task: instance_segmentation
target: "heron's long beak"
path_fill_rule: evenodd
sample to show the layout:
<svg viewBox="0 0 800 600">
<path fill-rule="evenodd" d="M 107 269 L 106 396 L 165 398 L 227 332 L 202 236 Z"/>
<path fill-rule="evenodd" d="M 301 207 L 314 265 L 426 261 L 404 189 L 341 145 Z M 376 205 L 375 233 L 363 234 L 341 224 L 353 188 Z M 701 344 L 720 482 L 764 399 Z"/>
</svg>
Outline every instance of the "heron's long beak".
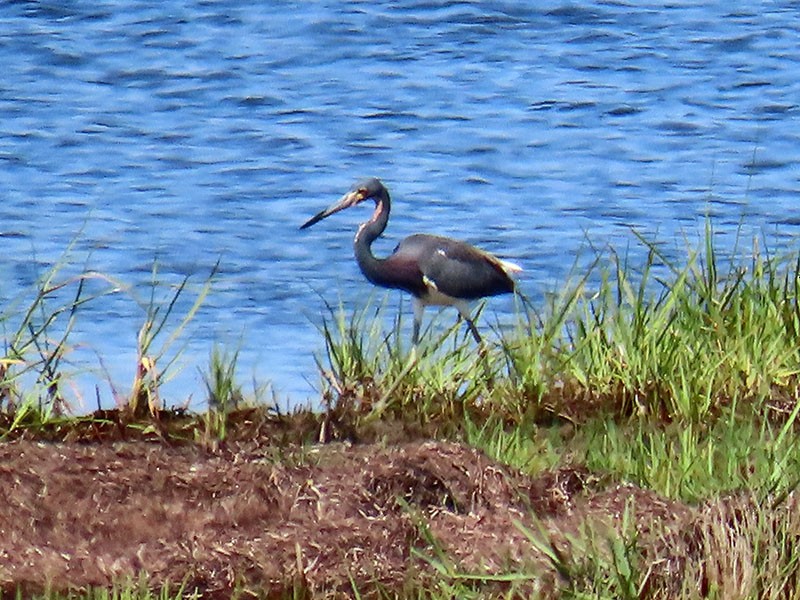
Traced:
<svg viewBox="0 0 800 600">
<path fill-rule="evenodd" d="M 326 209 L 320 212 L 303 224 L 300 228 L 301 230 L 310 227 L 323 219 L 335 213 L 348 208 L 357 204 L 364 199 L 363 194 L 359 191 L 351 191 L 346 194 L 338 201 Z"/>
</svg>

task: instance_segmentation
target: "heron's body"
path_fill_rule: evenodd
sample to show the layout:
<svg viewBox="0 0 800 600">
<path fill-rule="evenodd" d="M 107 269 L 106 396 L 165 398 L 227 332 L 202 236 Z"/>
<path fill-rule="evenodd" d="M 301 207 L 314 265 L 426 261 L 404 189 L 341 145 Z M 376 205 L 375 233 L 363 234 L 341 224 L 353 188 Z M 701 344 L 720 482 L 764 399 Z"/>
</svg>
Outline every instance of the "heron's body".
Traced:
<svg viewBox="0 0 800 600">
<path fill-rule="evenodd" d="M 385 258 L 377 258 L 372 254 L 371 245 L 385 230 L 390 212 L 390 195 L 379 179 L 371 178 L 359 183 L 337 203 L 316 215 L 300 228 L 306 228 L 334 213 L 371 198 L 375 200 L 375 210 L 370 220 L 360 226 L 354 240 L 355 255 L 361 271 L 371 283 L 383 287 L 405 290 L 414 297 L 414 325 L 413 342 L 417 342 L 424 307 L 428 305 L 455 306 L 466 321 L 475 339 L 480 342 L 480 336 L 470 316 L 469 302 L 484 297 L 513 292 L 516 286 L 510 274 L 522 270 L 517 265 L 500 259 L 464 242 L 436 235 L 414 234 L 402 240 L 391 255 Z"/>
</svg>

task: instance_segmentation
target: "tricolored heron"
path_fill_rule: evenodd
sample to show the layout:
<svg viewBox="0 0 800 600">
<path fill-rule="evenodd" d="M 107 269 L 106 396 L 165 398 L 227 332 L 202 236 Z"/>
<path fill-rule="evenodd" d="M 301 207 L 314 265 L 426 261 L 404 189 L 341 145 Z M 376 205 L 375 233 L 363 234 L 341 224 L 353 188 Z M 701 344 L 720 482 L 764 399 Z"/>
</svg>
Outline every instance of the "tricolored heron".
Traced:
<svg viewBox="0 0 800 600">
<path fill-rule="evenodd" d="M 481 337 L 471 317 L 468 302 L 480 298 L 513 292 L 516 285 L 510 274 L 523 270 L 518 265 L 498 258 L 467 243 L 436 235 L 414 234 L 402 240 L 391 255 L 385 258 L 377 258 L 372 254 L 371 245 L 386 229 L 390 212 L 390 194 L 378 178 L 368 178 L 357 183 L 337 202 L 308 220 L 299 229 L 304 229 L 337 212 L 355 206 L 368 199 L 374 199 L 375 209 L 370 219 L 359 226 L 354 241 L 355 257 L 362 272 L 371 283 L 379 286 L 404 290 L 413 296 L 414 321 L 412 341 L 416 346 L 425 305 L 455 306 L 466 322 L 476 342 L 481 343 Z"/>
</svg>

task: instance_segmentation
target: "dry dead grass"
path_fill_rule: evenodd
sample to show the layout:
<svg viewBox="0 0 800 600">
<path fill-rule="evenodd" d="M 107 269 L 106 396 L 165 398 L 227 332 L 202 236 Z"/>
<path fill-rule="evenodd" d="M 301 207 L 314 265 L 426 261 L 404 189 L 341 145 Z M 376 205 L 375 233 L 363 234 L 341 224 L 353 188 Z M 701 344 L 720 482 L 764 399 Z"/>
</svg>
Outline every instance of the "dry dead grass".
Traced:
<svg viewBox="0 0 800 600">
<path fill-rule="evenodd" d="M 648 597 L 673 597 L 691 589 L 727 598 L 750 598 L 765 574 L 756 572 L 760 565 L 786 566 L 780 555 L 796 538 L 783 539 L 783 547 L 768 539 L 771 530 L 799 533 L 797 506 L 792 497 L 770 513 L 755 505 L 752 497 L 732 496 L 695 507 L 668 500 L 636 486 L 606 482 L 580 466 L 548 471 L 533 479 L 492 461 L 478 451 L 454 443 L 414 442 L 393 446 L 332 444 L 284 451 L 243 442 L 210 452 L 194 445 L 180 447 L 139 442 L 92 444 L 41 443 L 21 440 L 0 445 L 0 532 L 0 580 L 2 590 L 104 586 L 145 573 L 152 585 L 184 581 L 208 597 L 228 597 L 234 589 L 277 595 L 300 587 L 313 596 L 348 596 L 354 583 L 362 593 L 400 589 L 434 576 L 430 562 L 418 558 L 444 552 L 459 573 L 494 574 L 521 571 L 536 575 L 519 591 L 556 596 L 560 588 L 577 585 L 569 569 L 565 576 L 528 538 L 529 532 L 542 532 L 570 565 L 584 564 L 593 548 L 583 544 L 588 530 L 610 536 L 621 535 L 622 522 L 632 522 L 647 570 L 645 590 Z M 429 532 L 420 529 L 418 519 L 423 518 Z M 753 553 L 768 552 L 758 561 Z"/>
</svg>

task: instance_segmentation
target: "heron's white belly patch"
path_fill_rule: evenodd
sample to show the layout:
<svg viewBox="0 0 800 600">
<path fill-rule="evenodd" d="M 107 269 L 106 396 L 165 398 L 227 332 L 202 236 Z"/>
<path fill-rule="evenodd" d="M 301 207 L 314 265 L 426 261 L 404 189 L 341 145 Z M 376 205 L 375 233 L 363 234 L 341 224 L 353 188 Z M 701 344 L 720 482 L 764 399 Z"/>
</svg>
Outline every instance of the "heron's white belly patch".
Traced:
<svg viewBox="0 0 800 600">
<path fill-rule="evenodd" d="M 425 305 L 454 306 L 464 305 L 465 301 L 461 299 L 450 296 L 439 291 L 434 281 L 426 276 L 423 276 L 423 281 L 427 289 L 427 293 L 419 300 Z"/>
</svg>

